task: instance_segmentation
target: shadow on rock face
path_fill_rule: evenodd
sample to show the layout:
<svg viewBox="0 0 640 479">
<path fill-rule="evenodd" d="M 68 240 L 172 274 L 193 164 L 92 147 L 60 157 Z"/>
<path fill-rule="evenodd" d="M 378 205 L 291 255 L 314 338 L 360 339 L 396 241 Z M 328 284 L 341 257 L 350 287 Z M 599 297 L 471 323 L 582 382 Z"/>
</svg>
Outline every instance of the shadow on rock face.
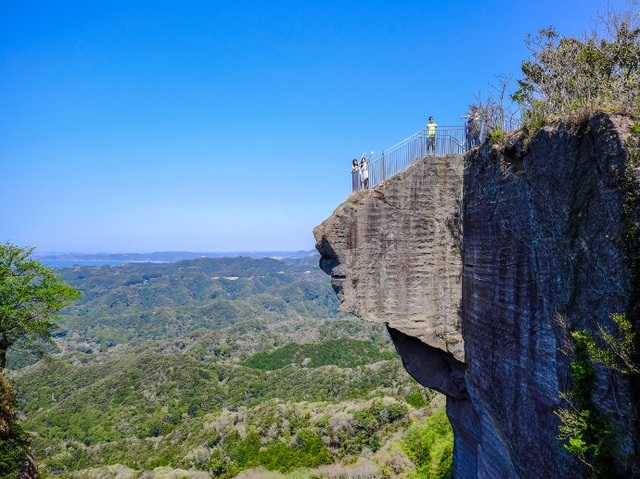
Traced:
<svg viewBox="0 0 640 479">
<path fill-rule="evenodd" d="M 316 246 L 316 248 L 320 254 L 319 266 L 323 272 L 331 276 L 331 284 L 334 291 L 340 300 L 342 301 L 343 295 L 343 283 L 346 278 L 344 275 L 338 274 L 335 270 L 341 265 L 338 255 L 324 236 L 321 240 Z"/>
<path fill-rule="evenodd" d="M 408 373 L 422 385 L 436 390 L 452 398 L 459 399 L 468 399 L 465 381 L 465 365 L 443 350 L 428 345 L 416 338 L 405 334 L 397 330 L 387 326 L 390 335 Z"/>
</svg>

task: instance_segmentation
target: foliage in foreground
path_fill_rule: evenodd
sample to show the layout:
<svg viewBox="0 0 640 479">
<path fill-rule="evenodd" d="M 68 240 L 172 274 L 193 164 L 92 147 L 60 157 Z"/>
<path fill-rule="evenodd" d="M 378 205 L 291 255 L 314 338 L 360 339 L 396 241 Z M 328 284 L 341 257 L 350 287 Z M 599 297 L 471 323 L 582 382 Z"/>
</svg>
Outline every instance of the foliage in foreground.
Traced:
<svg viewBox="0 0 640 479">
<path fill-rule="evenodd" d="M 42 354 L 44 350 L 38 346 L 44 342 L 51 342 L 52 334 L 57 325 L 57 312 L 76 298 L 80 293 L 60 279 L 54 271 L 31 257 L 34 248 L 23 248 L 6 242 L 0 245 L 0 479 L 16 477 L 25 462 L 28 462 L 29 444 L 28 438 L 18 422 L 13 391 L 4 374 L 9 349 L 29 349 Z"/>
<path fill-rule="evenodd" d="M 18 423 L 15 407 L 14 394 L 11 387 L 5 378 L 4 374 L 0 374 L 0 479 L 14 479 L 20 468 L 21 464 L 28 452 L 29 441 L 21 426 Z"/>
</svg>

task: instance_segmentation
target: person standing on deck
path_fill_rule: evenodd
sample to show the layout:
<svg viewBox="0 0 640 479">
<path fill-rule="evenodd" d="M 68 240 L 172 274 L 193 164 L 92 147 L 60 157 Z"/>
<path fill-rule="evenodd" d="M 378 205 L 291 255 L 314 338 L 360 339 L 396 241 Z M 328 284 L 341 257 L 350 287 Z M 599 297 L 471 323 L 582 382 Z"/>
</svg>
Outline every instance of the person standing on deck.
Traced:
<svg viewBox="0 0 640 479">
<path fill-rule="evenodd" d="M 352 161 L 352 166 L 351 170 L 352 178 L 352 191 L 358 191 L 360 188 L 360 177 L 361 175 L 359 165 L 357 159 L 354 158 Z"/>
<path fill-rule="evenodd" d="M 360 161 L 360 166 L 361 188 L 364 189 L 368 189 L 369 178 L 368 169 L 368 162 L 364 155 L 364 153 Z"/>
<path fill-rule="evenodd" d="M 469 105 L 470 112 L 462 116 L 461 118 L 466 120 L 465 131 L 466 129 L 466 148 L 467 150 L 480 145 L 480 116 L 479 111 L 477 106 L 473 105 Z"/>
<path fill-rule="evenodd" d="M 434 118 L 431 116 L 427 125 L 427 154 L 428 156 L 430 149 L 435 157 L 435 150 L 436 130 L 438 126 L 434 121 Z"/>
</svg>

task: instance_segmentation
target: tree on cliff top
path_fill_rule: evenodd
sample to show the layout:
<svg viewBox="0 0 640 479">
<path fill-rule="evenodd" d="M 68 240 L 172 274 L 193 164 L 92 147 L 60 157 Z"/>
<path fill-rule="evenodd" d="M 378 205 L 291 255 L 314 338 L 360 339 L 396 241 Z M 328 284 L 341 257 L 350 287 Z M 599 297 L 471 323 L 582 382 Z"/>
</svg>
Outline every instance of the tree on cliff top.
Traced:
<svg viewBox="0 0 640 479">
<path fill-rule="evenodd" d="M 543 29 L 534 37 L 528 37 L 526 42 L 533 56 L 522 63 L 523 79 L 518 80 L 519 88 L 512 97 L 522 108 L 524 124 L 529 131 L 534 131 L 549 121 L 561 117 L 582 117 L 599 110 L 638 116 L 640 112 L 640 22 L 637 6 L 632 6 L 621 12 L 608 9 L 605 15 L 597 18 L 591 31 L 580 38 L 560 36 L 553 27 Z"/>
<path fill-rule="evenodd" d="M 41 342 L 51 342 L 52 333 L 57 325 L 55 313 L 79 296 L 80 292 L 68 285 L 57 276 L 54 271 L 31 257 L 34 248 L 22 248 L 8 243 L 0 244 L 0 373 L 5 369 L 8 348 L 16 349 L 29 347 L 42 355 Z"/>
</svg>

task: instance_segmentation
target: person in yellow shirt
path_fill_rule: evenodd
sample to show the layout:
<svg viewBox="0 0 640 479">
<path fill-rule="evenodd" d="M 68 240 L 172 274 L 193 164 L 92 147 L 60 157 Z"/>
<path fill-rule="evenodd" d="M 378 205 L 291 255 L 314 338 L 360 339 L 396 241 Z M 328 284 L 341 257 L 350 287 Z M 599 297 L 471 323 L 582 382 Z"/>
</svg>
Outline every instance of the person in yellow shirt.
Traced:
<svg viewBox="0 0 640 479">
<path fill-rule="evenodd" d="M 427 154 L 428 156 L 430 149 L 435 157 L 435 150 L 436 130 L 438 126 L 434 121 L 434 118 L 431 116 L 427 125 Z"/>
</svg>

